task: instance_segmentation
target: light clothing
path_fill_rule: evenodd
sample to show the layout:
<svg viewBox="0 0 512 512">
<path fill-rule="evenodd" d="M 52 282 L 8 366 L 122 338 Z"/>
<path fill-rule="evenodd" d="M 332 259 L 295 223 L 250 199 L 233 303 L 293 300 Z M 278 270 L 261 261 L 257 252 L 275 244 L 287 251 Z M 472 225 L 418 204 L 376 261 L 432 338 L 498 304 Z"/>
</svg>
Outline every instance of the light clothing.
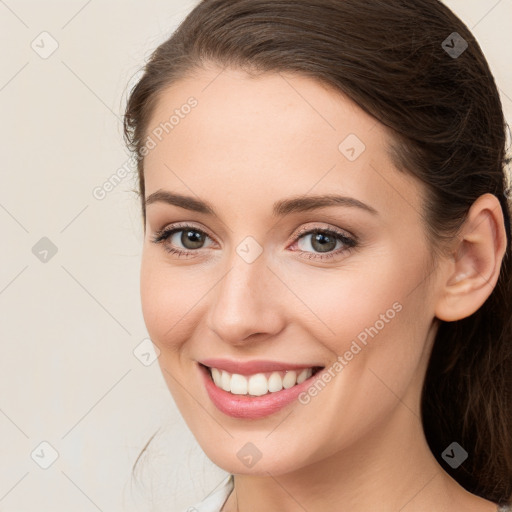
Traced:
<svg viewBox="0 0 512 512">
<path fill-rule="evenodd" d="M 187 509 L 183 512 L 220 512 L 223 506 L 227 500 L 234 487 L 233 475 L 228 475 L 225 480 L 221 483 L 217 489 L 201 502 Z M 512 512 L 512 507 L 503 506 L 498 507 L 496 512 Z"/>
<path fill-rule="evenodd" d="M 188 508 L 184 512 L 220 512 L 228 497 L 232 491 L 234 486 L 233 475 L 228 475 L 221 483 L 217 489 L 201 502 Z"/>
</svg>

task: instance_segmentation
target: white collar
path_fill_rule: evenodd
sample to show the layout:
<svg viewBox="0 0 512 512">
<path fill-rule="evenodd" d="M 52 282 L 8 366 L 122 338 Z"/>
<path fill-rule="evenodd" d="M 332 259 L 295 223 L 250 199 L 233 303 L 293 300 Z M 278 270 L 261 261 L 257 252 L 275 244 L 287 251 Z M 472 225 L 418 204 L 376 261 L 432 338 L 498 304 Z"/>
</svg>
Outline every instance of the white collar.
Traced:
<svg viewBox="0 0 512 512">
<path fill-rule="evenodd" d="M 223 505 L 224 505 L 234 486 L 233 474 L 229 474 L 210 495 L 203 500 L 192 507 L 189 507 L 185 512 L 189 511 L 200 512 L 220 512 Z"/>
</svg>

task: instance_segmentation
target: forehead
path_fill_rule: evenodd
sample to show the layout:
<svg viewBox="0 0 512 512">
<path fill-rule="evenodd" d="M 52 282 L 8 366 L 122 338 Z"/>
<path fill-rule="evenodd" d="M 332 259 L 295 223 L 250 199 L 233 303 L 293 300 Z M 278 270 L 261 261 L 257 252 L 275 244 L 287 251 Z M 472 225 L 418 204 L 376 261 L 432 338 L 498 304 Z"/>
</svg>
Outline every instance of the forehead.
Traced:
<svg viewBox="0 0 512 512">
<path fill-rule="evenodd" d="M 344 95 L 313 79 L 295 74 L 272 73 L 251 77 L 242 71 L 233 69 L 207 69 L 177 82 L 162 92 L 149 123 L 146 136 L 153 140 L 153 147 L 145 158 L 146 197 L 159 189 L 175 190 L 204 197 L 221 197 L 224 202 L 232 201 L 240 209 L 289 196 L 302 194 L 343 193 L 383 206 L 404 194 L 419 203 L 418 186 L 411 177 L 397 171 L 393 166 L 388 153 L 390 138 L 384 126 Z"/>
</svg>

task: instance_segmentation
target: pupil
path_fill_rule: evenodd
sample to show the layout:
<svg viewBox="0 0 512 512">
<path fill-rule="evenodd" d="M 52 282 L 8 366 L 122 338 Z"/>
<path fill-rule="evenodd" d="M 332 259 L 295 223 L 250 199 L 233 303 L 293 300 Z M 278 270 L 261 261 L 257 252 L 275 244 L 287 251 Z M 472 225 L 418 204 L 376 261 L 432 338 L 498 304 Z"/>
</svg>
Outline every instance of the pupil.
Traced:
<svg viewBox="0 0 512 512">
<path fill-rule="evenodd" d="M 182 241 L 183 245 L 187 247 L 187 244 L 192 244 L 192 247 L 188 247 L 191 248 L 196 248 L 201 245 L 202 241 L 202 237 L 201 234 L 196 231 L 190 230 L 189 231 L 183 232 L 181 243 Z"/>
<path fill-rule="evenodd" d="M 320 252 L 327 252 L 332 249 L 335 247 L 333 247 L 329 247 L 329 243 L 333 243 L 334 241 L 334 246 L 336 245 L 335 244 L 336 240 L 331 240 L 329 236 L 322 233 L 317 233 L 313 239 L 313 243 L 312 244 L 314 248 L 315 246 L 315 242 L 318 242 L 320 244 L 319 247 Z"/>
</svg>

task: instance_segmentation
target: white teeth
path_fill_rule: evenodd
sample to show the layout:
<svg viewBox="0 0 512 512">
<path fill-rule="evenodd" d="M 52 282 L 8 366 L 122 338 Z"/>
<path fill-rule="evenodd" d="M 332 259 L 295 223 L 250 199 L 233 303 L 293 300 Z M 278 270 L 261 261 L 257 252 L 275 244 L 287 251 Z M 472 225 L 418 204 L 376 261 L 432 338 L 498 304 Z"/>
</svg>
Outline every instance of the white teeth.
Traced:
<svg viewBox="0 0 512 512">
<path fill-rule="evenodd" d="M 283 379 L 283 387 L 286 389 L 290 388 L 296 384 L 296 378 L 297 376 L 295 371 L 288 371 Z"/>
<path fill-rule="evenodd" d="M 268 390 L 271 392 L 275 392 L 279 391 L 284 388 L 283 387 L 283 381 L 279 373 L 277 372 L 273 372 L 268 380 Z"/>
<path fill-rule="evenodd" d="M 260 374 L 253 375 L 249 378 L 248 383 L 248 394 L 255 396 L 260 396 L 268 393 L 268 381 L 263 373 L 258 373 Z"/>
<path fill-rule="evenodd" d="M 295 371 L 283 371 L 279 372 L 275 371 L 270 374 L 258 373 L 250 376 L 246 376 L 239 374 L 231 374 L 225 371 L 215 368 L 211 368 L 212 379 L 216 386 L 232 394 L 241 395 L 261 396 L 271 392 L 277 392 L 283 389 L 288 389 L 297 384 L 300 384 L 312 376 L 312 368 L 308 368 L 304 369 L 298 373 Z"/>
<path fill-rule="evenodd" d="M 231 374 L 228 373 L 224 371 L 222 371 L 221 376 L 221 388 L 226 391 L 230 392 L 230 388 Z"/>
<path fill-rule="evenodd" d="M 218 387 L 222 387 L 221 384 L 221 372 L 216 368 L 211 368 L 211 372 L 214 382 Z"/>
<path fill-rule="evenodd" d="M 248 390 L 248 384 L 247 379 L 243 376 L 239 374 L 232 374 L 230 384 L 230 389 L 231 393 L 236 394 L 243 395 L 247 394 Z"/>
<path fill-rule="evenodd" d="M 308 374 L 309 371 L 310 373 L 310 369 L 305 369 L 301 371 L 297 377 L 297 384 L 299 384 L 311 376 L 311 373 Z"/>
</svg>

